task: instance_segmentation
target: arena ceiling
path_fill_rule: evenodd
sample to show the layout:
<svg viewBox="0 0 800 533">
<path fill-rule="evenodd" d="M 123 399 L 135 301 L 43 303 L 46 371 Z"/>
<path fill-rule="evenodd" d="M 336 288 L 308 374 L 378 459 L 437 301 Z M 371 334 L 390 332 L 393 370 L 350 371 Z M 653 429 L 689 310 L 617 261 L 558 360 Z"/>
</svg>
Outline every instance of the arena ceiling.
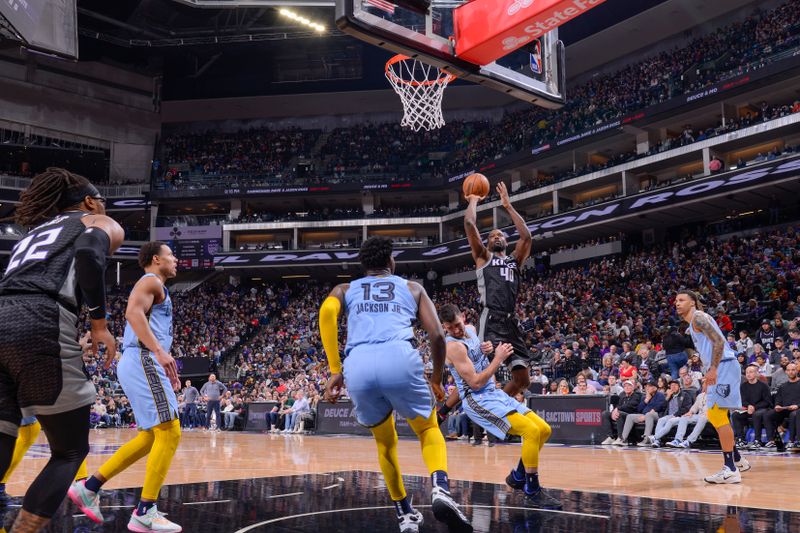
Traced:
<svg viewBox="0 0 800 533">
<path fill-rule="evenodd" d="M 164 78 L 164 100 L 378 89 L 386 89 L 382 66 L 388 57 L 387 53 L 343 34 L 334 27 L 332 0 L 142 0 L 134 1 L 78 0 L 80 44 L 80 60 L 107 62 Z M 594 10 L 590 17 L 582 17 L 562 27 L 561 37 L 568 44 L 579 42 L 632 17 L 646 15 L 649 10 L 663 4 L 682 4 L 684 0 L 609 0 Z M 291 5 L 300 14 L 327 26 L 322 34 L 279 15 L 278 6 Z M 660 15 L 651 20 L 641 19 L 638 24 L 648 26 L 670 24 Z M 692 4 L 727 4 L 732 0 L 703 0 Z M 687 23 L 673 18 L 675 24 Z"/>
</svg>

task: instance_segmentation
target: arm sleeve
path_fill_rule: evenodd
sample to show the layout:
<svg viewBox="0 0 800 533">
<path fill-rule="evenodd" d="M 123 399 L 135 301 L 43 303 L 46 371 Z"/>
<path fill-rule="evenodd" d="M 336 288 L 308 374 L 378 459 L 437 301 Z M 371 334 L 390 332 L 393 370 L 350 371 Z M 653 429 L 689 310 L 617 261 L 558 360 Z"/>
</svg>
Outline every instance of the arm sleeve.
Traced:
<svg viewBox="0 0 800 533">
<path fill-rule="evenodd" d="M 331 372 L 337 374 L 342 372 L 342 365 L 339 353 L 338 340 L 338 318 L 341 308 L 341 303 L 339 299 L 331 296 L 329 296 L 323 303 L 320 309 L 319 318 L 320 335 Z"/>
<path fill-rule="evenodd" d="M 75 262 L 76 276 L 86 304 L 89 309 L 90 318 L 95 319 L 105 318 L 106 314 L 105 272 L 106 264 L 106 255 L 110 247 L 110 239 L 106 232 L 97 228 L 89 228 L 75 240 Z"/>
</svg>

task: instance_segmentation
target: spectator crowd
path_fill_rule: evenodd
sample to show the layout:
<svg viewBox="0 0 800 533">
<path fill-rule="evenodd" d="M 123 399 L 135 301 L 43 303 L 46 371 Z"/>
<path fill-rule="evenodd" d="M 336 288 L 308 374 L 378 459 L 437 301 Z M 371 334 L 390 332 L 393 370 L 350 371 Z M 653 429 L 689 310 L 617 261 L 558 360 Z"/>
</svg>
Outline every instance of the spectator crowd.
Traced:
<svg viewBox="0 0 800 533">
<path fill-rule="evenodd" d="M 764 67 L 800 45 L 800 0 L 789 0 L 774 9 L 757 9 L 743 21 L 735 22 L 699 36 L 682 46 L 661 52 L 613 72 L 602 73 L 568 87 L 569 101 L 559 110 L 547 110 L 533 106 L 507 112 L 498 122 L 453 120 L 439 130 L 422 133 L 406 131 L 396 124 L 359 124 L 332 130 L 321 140 L 319 130 L 267 130 L 169 135 L 163 142 L 164 165 L 158 176 L 160 186 L 175 188 L 298 185 L 311 185 L 349 182 L 402 181 L 448 177 L 489 164 L 502 157 L 530 149 L 575 134 L 677 96 L 697 92 L 717 82 Z M 682 134 L 657 142 L 645 153 L 616 154 L 606 161 L 572 169 L 559 176 L 544 177 L 536 186 L 590 172 L 638 157 L 664 151 L 800 110 L 800 100 L 773 107 L 766 105 L 743 117 L 729 117 L 714 127 L 697 129 L 687 126 Z M 314 162 L 301 167 L 289 164 L 300 154 Z M 199 178 L 217 176 L 225 179 L 210 182 Z"/>
</svg>

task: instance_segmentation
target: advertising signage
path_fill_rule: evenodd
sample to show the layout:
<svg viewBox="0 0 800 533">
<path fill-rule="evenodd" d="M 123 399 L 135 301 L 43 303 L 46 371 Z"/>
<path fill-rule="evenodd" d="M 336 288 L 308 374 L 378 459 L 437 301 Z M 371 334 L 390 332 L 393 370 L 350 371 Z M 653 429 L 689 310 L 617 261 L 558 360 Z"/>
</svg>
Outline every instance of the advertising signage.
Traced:
<svg viewBox="0 0 800 533">
<path fill-rule="evenodd" d="M 800 156 L 792 158 L 776 161 L 691 181 L 610 201 L 585 208 L 537 219 L 529 223 L 528 227 L 533 235 L 576 228 L 588 224 L 594 224 L 703 198 L 707 198 L 721 193 L 728 194 L 747 187 L 759 186 L 800 176 Z M 214 259 L 216 266 L 233 267 L 273 266 L 358 263 L 358 251 L 289 250 L 273 252 L 218 254 Z M 394 251 L 395 262 L 416 262 L 431 263 L 469 252 L 469 244 L 465 238 L 435 246 L 420 248 L 399 249 Z M 513 226 L 509 226 L 504 229 L 509 236 L 512 243 L 518 236 Z"/>
</svg>

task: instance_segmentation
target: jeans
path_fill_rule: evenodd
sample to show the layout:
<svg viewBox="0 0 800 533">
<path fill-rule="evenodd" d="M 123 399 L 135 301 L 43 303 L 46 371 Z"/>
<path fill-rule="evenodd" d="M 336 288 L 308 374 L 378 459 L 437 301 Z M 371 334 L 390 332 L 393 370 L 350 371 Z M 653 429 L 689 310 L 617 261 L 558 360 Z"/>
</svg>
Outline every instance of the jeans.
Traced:
<svg viewBox="0 0 800 533">
<path fill-rule="evenodd" d="M 218 429 L 221 429 L 222 425 L 222 418 L 220 408 L 220 400 L 208 400 L 207 404 L 206 423 L 206 427 L 210 428 L 211 421 L 212 411 L 216 414 L 216 424 Z"/>
<path fill-rule="evenodd" d="M 237 415 L 237 413 L 233 412 L 223 412 L 224 418 L 224 429 L 233 429 L 234 425 Z"/>
<path fill-rule="evenodd" d="M 278 426 L 279 414 L 276 412 L 270 412 L 266 414 L 266 425 L 268 431 Z"/>
<path fill-rule="evenodd" d="M 690 423 L 695 423 L 695 426 L 692 432 L 687 439 L 691 444 L 698 440 L 704 429 L 707 422 L 707 417 L 704 415 L 693 415 L 689 417 L 681 416 L 678 425 L 678 427 L 675 438 L 677 440 L 684 440 L 684 436 Z"/>
<path fill-rule="evenodd" d="M 654 436 L 656 440 L 659 440 L 669 433 L 669 431 L 680 423 L 681 417 L 667 415 L 659 419 L 656 425 L 655 435 Z"/>
<path fill-rule="evenodd" d="M 457 415 L 451 414 L 447 419 L 447 435 L 453 435 L 457 434 L 458 428 L 458 422 Z"/>
<path fill-rule="evenodd" d="M 667 360 L 670 371 L 671 376 L 673 380 L 679 379 L 679 369 L 684 366 L 688 363 L 688 357 L 687 352 L 683 351 L 677 353 L 671 354 L 667 354 Z"/>
<path fill-rule="evenodd" d="M 185 405 L 184 422 L 184 426 L 191 428 L 197 427 L 197 405 L 193 403 Z"/>
<path fill-rule="evenodd" d="M 293 430 L 296 422 L 298 421 L 299 413 L 291 412 L 286 415 L 285 431 L 286 430 L 290 431 Z"/>
</svg>

